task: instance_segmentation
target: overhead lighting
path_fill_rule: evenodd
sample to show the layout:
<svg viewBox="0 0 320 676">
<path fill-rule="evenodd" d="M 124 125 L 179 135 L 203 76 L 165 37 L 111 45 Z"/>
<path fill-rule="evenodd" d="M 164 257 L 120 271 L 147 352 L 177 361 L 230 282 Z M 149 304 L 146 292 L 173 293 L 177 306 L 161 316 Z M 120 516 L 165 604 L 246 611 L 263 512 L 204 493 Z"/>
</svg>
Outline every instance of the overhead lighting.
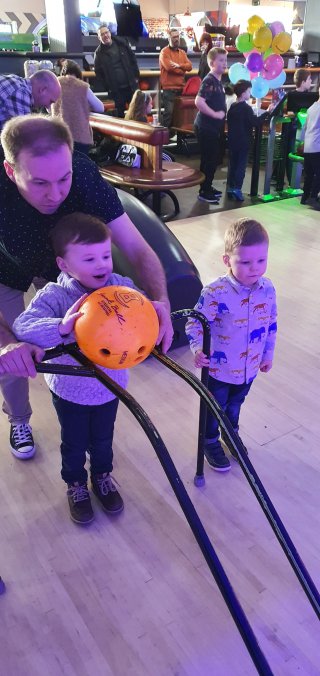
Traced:
<svg viewBox="0 0 320 676">
<path fill-rule="evenodd" d="M 185 13 L 184 12 L 184 16 L 191 16 L 191 13 L 189 8 L 187 5 L 187 9 Z"/>
</svg>

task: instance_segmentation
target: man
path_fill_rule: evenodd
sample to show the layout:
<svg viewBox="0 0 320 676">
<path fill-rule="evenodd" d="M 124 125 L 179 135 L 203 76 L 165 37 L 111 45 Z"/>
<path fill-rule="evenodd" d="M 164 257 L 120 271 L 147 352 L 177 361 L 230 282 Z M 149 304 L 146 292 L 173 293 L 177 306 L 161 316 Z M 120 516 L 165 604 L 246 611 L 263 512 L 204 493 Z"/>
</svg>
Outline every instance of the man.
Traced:
<svg viewBox="0 0 320 676">
<path fill-rule="evenodd" d="M 162 102 L 164 109 L 162 122 L 165 127 L 170 127 L 171 123 L 175 97 L 181 95 L 185 82 L 185 73 L 192 70 L 192 65 L 183 50 L 179 48 L 180 41 L 179 32 L 175 29 L 169 30 L 169 45 L 161 50 L 159 57 L 160 65 L 160 82 L 162 91 Z"/>
<path fill-rule="evenodd" d="M 16 75 L 0 75 L 0 131 L 6 121 L 16 116 L 29 114 L 33 109 L 46 108 L 50 108 L 51 104 L 56 102 L 60 96 L 61 90 L 59 82 L 55 74 L 48 70 L 39 70 L 28 78 L 23 78 Z"/>
<path fill-rule="evenodd" d="M 5 156 L 4 166 L 0 171 L 0 308 L 3 318 L 0 322 L 0 346 L 6 348 L 0 364 L 0 374 L 4 374 L 0 384 L 4 400 L 3 410 L 7 414 L 11 425 L 10 442 L 12 453 L 20 459 L 32 457 L 35 451 L 29 419 L 31 415 L 26 375 L 34 375 L 31 359 L 41 360 L 42 352 L 32 346 L 15 344 L 10 329 L 14 320 L 24 309 L 23 295 L 28 289 L 34 277 L 56 278 L 57 272 L 55 261 L 49 240 L 49 232 L 61 216 L 77 211 L 89 213 L 102 219 L 111 229 L 114 243 L 124 254 L 139 274 L 142 286 L 153 300 L 159 301 L 156 306 L 160 323 L 158 342 L 162 341 L 164 352 L 170 346 L 173 334 L 164 272 L 159 260 L 125 213 L 115 190 L 103 180 L 96 165 L 79 152 L 72 155 L 73 145 L 69 127 L 59 119 L 40 115 L 31 115 L 12 119 L 6 123 L 0 136 Z M 23 377 L 14 378 L 12 374 Z"/>
<path fill-rule="evenodd" d="M 126 105 L 130 104 L 134 91 L 138 88 L 139 70 L 135 56 L 126 39 L 111 35 L 109 28 L 105 25 L 101 25 L 98 30 L 98 36 L 101 43 L 95 51 L 94 62 L 95 73 L 101 84 L 109 93 L 115 104 L 119 117 L 123 118 Z"/>
</svg>

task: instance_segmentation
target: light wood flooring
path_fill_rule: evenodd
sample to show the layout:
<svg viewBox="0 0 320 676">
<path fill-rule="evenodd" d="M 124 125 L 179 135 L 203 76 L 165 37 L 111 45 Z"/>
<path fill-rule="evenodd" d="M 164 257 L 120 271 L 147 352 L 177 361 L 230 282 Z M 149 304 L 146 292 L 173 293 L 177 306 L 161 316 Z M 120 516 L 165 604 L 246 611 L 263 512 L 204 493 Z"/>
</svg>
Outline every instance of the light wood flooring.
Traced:
<svg viewBox="0 0 320 676">
<path fill-rule="evenodd" d="M 60 478 L 59 429 L 42 375 L 32 382 L 33 426 L 39 452 L 33 460 L 24 463 L 13 458 L 8 447 L 8 425 L 1 416 L 0 497 L 0 573 L 6 581 L 7 593 L 0 597 L 0 676 L 247 676 L 257 673 L 148 441 L 132 416 L 121 405 L 115 434 L 115 475 L 126 504 L 124 513 L 113 519 L 102 513 L 94 500 L 96 521 L 84 530 L 70 522 L 64 486 Z M 277 288 L 279 308 L 279 335 L 274 369 L 268 374 L 260 374 L 242 410 L 241 434 L 250 451 L 250 457 L 313 578 L 320 588 L 320 406 L 319 401 L 320 215 L 290 199 L 280 203 L 255 206 L 174 222 L 169 226 L 189 252 L 206 283 L 224 271 L 221 259 L 224 229 L 235 217 L 249 215 L 261 220 L 270 233 L 270 258 L 268 273 Z M 320 674 L 320 630 L 318 622 L 239 467 L 233 460 L 231 472 L 221 475 L 206 468 L 206 485 L 201 489 L 194 487 L 198 400 L 191 390 L 152 358 L 132 371 L 129 389 L 148 412 L 166 442 L 186 486 L 276 676 L 315 676 Z M 172 356 L 191 368 L 189 348 L 181 348 Z"/>
</svg>

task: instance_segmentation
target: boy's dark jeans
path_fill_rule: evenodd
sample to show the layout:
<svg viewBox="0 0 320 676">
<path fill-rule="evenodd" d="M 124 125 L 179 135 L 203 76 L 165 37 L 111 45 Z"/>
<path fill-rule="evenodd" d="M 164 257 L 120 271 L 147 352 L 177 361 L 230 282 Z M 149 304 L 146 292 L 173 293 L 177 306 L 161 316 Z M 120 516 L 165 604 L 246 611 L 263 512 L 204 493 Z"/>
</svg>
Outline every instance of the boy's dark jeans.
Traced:
<svg viewBox="0 0 320 676">
<path fill-rule="evenodd" d="M 303 195 L 304 199 L 313 198 L 317 198 L 318 194 L 320 191 L 320 155 L 319 151 L 314 153 L 305 153 L 304 158 L 304 188 L 303 186 L 304 193 Z"/>
<path fill-rule="evenodd" d="M 237 431 L 238 429 L 240 412 L 241 406 L 251 387 L 252 383 L 245 383 L 238 385 L 223 382 L 209 376 L 208 388 L 228 417 L 233 428 Z M 212 443 L 219 439 L 219 424 L 216 418 L 208 411 L 207 415 L 206 434 L 206 441 Z"/>
<path fill-rule="evenodd" d="M 235 149 L 229 148 L 229 158 L 228 179 L 227 184 L 230 189 L 242 189 L 244 179 L 246 170 L 248 155 L 248 149 Z"/>
<path fill-rule="evenodd" d="M 220 152 L 220 132 L 214 130 L 202 129 L 195 125 L 195 129 L 200 149 L 200 171 L 204 173 L 205 177 L 204 181 L 200 186 L 200 191 L 206 193 L 212 188 L 212 183 L 216 169 L 218 165 Z"/>
<path fill-rule="evenodd" d="M 61 427 L 61 444 L 62 466 L 61 475 L 63 480 L 68 484 L 76 482 L 83 483 L 87 482 L 87 472 L 85 468 L 86 458 L 86 451 L 90 451 L 91 474 L 97 474 L 108 473 L 112 471 L 113 452 L 112 447 L 115 420 L 118 406 L 118 398 L 101 405 L 81 405 L 63 399 L 51 392 L 53 401 Z"/>
</svg>

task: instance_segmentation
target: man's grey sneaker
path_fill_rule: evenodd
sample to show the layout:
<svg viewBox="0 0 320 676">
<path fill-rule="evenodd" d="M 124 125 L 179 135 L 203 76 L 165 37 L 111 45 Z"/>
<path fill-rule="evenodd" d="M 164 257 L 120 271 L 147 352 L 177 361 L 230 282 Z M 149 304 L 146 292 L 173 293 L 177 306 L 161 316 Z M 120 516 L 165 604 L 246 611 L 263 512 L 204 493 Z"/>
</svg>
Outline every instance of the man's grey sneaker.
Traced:
<svg viewBox="0 0 320 676">
<path fill-rule="evenodd" d="M 219 198 L 221 197 L 223 193 L 222 191 L 217 189 L 213 187 L 212 187 L 210 191 L 211 192 L 217 197 Z"/>
<path fill-rule="evenodd" d="M 205 446 L 204 454 L 207 461 L 210 467 L 214 470 L 220 472 L 224 472 L 229 471 L 231 466 L 229 460 L 225 454 L 221 445 L 222 444 L 218 441 L 213 443 L 207 443 Z"/>
<path fill-rule="evenodd" d="M 15 457 L 23 460 L 32 458 L 34 455 L 36 450 L 32 434 L 32 429 L 30 425 L 25 423 L 23 424 L 12 424 L 10 432 L 10 445 L 12 453 Z"/>
<path fill-rule="evenodd" d="M 218 205 L 219 203 L 219 197 L 218 197 L 211 192 L 206 192 L 200 191 L 198 195 L 198 200 Z"/>
<path fill-rule="evenodd" d="M 67 492 L 69 506 L 71 519 L 76 523 L 81 524 L 86 524 L 90 523 L 94 520 L 94 516 L 89 493 L 86 483 L 82 483 L 74 482 L 73 484 L 69 484 Z"/>
<path fill-rule="evenodd" d="M 114 514 L 121 512 L 124 508 L 124 504 L 122 498 L 113 482 L 110 474 L 107 473 L 93 475 L 91 476 L 92 488 L 94 493 L 104 509 L 107 513 Z"/>
</svg>

